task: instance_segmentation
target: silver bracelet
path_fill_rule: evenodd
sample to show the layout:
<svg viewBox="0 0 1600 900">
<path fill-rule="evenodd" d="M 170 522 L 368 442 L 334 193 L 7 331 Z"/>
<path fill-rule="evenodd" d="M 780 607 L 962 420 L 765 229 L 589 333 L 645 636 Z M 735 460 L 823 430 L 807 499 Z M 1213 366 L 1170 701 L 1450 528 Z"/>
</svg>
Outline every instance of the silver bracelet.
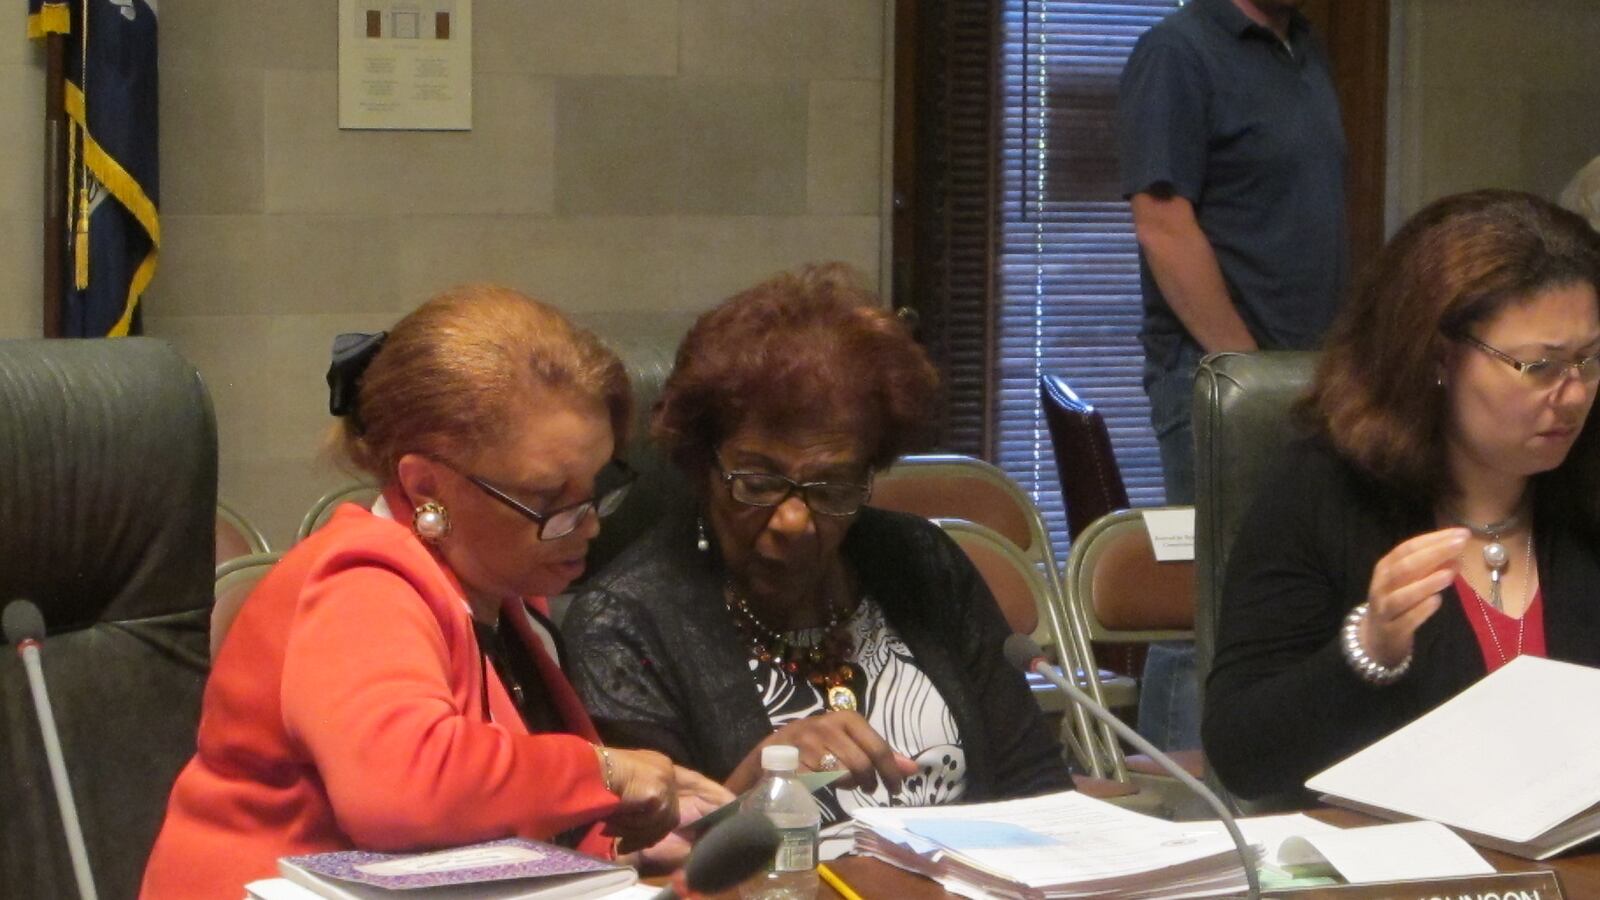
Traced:
<svg viewBox="0 0 1600 900">
<path fill-rule="evenodd" d="M 594 747 L 600 765 L 604 789 L 608 792 L 614 794 L 618 793 L 614 788 L 614 775 L 612 761 L 608 749 L 601 745 L 595 743 Z"/>
<path fill-rule="evenodd" d="M 1362 646 L 1360 640 L 1360 625 L 1369 613 L 1369 603 L 1362 603 L 1351 610 L 1346 617 L 1342 628 L 1341 643 L 1345 659 L 1358 676 L 1368 683 L 1378 686 L 1385 686 L 1393 683 L 1408 673 L 1415 653 L 1409 653 L 1404 660 L 1394 667 L 1385 666 L 1371 657 Z"/>
</svg>

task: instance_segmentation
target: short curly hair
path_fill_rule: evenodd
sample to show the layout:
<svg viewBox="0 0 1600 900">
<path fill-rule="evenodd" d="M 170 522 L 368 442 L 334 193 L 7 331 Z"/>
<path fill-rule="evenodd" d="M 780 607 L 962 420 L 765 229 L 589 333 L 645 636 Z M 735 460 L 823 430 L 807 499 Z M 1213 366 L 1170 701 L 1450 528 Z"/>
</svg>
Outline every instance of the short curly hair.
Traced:
<svg viewBox="0 0 1600 900">
<path fill-rule="evenodd" d="M 900 456 L 928 446 L 935 417 L 939 376 L 927 355 L 902 321 L 883 307 L 858 272 L 841 263 L 827 263 L 783 273 L 737 294 L 698 318 L 680 346 L 673 369 L 654 408 L 651 432 L 672 461 L 698 482 L 705 474 L 720 443 L 749 421 L 780 428 L 833 420 L 842 412 L 862 430 L 872 468 L 883 468 Z"/>
</svg>

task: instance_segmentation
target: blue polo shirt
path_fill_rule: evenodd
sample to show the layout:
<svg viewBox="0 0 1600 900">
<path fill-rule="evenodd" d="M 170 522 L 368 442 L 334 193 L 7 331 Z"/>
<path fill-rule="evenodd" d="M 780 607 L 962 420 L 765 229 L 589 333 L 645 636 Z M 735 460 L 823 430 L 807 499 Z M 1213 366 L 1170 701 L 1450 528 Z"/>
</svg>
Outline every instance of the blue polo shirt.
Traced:
<svg viewBox="0 0 1600 900">
<path fill-rule="evenodd" d="M 1338 103 L 1323 50 L 1314 39 L 1304 16 L 1294 13 L 1287 46 L 1269 29 L 1253 22 L 1229 0 L 1193 0 L 1147 31 L 1137 42 L 1122 77 L 1118 102 L 1123 195 L 1169 192 L 1189 199 L 1217 257 L 1226 286 L 1249 330 L 1264 349 L 1304 349 L 1316 346 L 1333 318 L 1345 291 L 1348 259 L 1344 182 L 1346 150 Z M 1187 334 L 1162 295 L 1141 252 L 1144 318 L 1141 336 L 1148 356 L 1159 364 L 1171 357 Z"/>
</svg>

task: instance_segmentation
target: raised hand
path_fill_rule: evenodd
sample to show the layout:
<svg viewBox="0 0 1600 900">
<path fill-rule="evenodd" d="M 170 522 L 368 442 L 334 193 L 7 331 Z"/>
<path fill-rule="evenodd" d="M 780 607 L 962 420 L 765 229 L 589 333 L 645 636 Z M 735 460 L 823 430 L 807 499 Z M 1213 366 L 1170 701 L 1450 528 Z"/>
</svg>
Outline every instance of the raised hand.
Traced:
<svg viewBox="0 0 1600 900">
<path fill-rule="evenodd" d="M 1396 546 L 1375 564 L 1368 592 L 1369 611 L 1360 628 L 1359 637 L 1362 647 L 1377 663 L 1390 668 L 1400 665 L 1411 653 L 1417 628 L 1440 608 L 1443 590 L 1453 582 L 1461 569 L 1460 556 L 1470 536 L 1469 529 L 1452 527 L 1416 536 Z"/>
</svg>

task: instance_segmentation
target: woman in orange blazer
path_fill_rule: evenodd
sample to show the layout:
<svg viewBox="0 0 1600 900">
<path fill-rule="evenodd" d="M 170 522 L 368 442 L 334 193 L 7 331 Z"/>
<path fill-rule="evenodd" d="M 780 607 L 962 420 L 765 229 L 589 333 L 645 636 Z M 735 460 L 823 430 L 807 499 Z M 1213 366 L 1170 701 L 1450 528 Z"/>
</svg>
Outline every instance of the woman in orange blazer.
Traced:
<svg viewBox="0 0 1600 900">
<path fill-rule="evenodd" d="M 680 823 L 680 807 L 702 809 L 731 797 L 721 787 L 655 753 L 604 748 L 562 671 L 560 642 L 542 596 L 561 591 L 581 573 L 587 545 L 632 478 L 614 454 L 630 412 L 626 374 L 614 354 L 551 308 L 508 290 L 478 286 L 447 291 L 406 317 L 388 335 L 341 336 L 329 375 L 343 456 L 386 486 L 373 510 L 342 506 L 328 525 L 286 554 L 244 605 L 220 649 L 205 695 L 196 755 L 177 779 L 142 885 L 144 898 L 237 897 L 248 881 L 274 875 L 279 856 L 353 848 L 400 850 L 459 844 L 512 835 L 554 840 L 603 857 L 652 846 Z"/>
</svg>

